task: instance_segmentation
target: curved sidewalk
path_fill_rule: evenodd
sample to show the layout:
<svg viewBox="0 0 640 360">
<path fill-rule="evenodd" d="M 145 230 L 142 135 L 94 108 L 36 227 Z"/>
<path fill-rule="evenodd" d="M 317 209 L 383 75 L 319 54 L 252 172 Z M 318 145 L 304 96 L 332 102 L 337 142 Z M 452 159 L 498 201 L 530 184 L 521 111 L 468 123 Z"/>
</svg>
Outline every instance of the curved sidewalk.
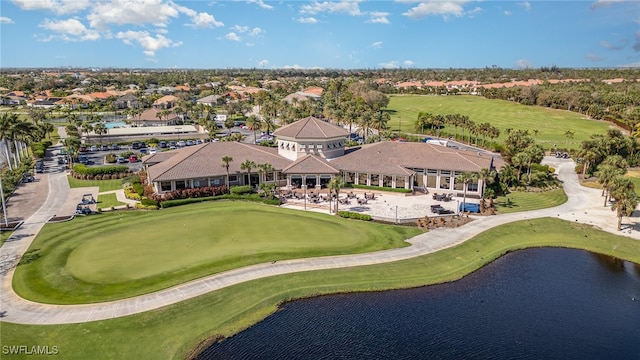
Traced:
<svg viewBox="0 0 640 360">
<path fill-rule="evenodd" d="M 25 324 L 59 324 L 78 323 L 112 318 L 130 315 L 160 308 L 167 305 L 173 304 L 239 283 L 271 276 L 297 272 L 378 264 L 413 258 L 457 245 L 490 228 L 515 221 L 549 216 L 567 218 L 575 217 L 575 213 L 592 211 L 591 205 L 599 194 L 598 190 L 585 188 L 580 186 L 571 161 L 556 161 L 552 160 L 558 171 L 568 197 L 568 202 L 554 208 L 486 217 L 480 217 L 475 221 L 458 228 L 441 228 L 420 235 L 409 240 L 412 245 L 404 248 L 361 254 L 290 260 L 254 265 L 217 274 L 175 286 L 171 288 L 140 296 L 111 302 L 77 305 L 56 305 L 36 303 L 21 298 L 15 294 L 11 286 L 12 271 L 3 277 L 0 287 L 2 294 L 2 302 L 0 310 L 3 314 L 2 321 Z M 58 191 L 53 190 L 38 214 L 34 215 L 33 220 L 46 220 L 42 213 L 59 203 L 58 196 L 50 196 Z M 24 253 L 32 239 L 23 243 L 21 248 Z M 57 178 L 53 177 L 51 186 L 59 186 Z M 605 209 L 611 214 L 610 208 Z"/>
</svg>

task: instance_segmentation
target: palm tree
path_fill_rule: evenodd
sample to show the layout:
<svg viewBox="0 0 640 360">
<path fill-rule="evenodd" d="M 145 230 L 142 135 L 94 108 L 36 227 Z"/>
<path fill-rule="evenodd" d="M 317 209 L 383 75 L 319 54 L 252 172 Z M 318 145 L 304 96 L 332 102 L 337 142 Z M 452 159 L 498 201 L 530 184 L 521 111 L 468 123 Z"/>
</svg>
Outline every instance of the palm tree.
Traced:
<svg viewBox="0 0 640 360">
<path fill-rule="evenodd" d="M 8 165 L 10 170 L 13 170 L 12 163 L 12 156 L 10 147 L 10 143 L 13 139 L 13 125 L 19 121 L 17 114 L 11 113 L 4 113 L 0 118 L 0 140 L 4 142 L 5 153 Z"/>
<path fill-rule="evenodd" d="M 431 113 L 425 112 L 419 112 L 415 124 L 415 130 L 416 132 L 420 131 L 421 134 L 424 134 L 424 128 L 429 125 L 429 119 L 433 116 Z"/>
<path fill-rule="evenodd" d="M 256 163 L 248 159 L 241 163 L 240 169 L 248 171 L 247 172 L 248 180 L 248 184 L 251 188 L 251 177 L 250 179 L 252 169 L 256 168 Z"/>
<path fill-rule="evenodd" d="M 93 126 L 93 130 L 95 134 L 99 136 L 99 140 L 101 145 L 102 145 L 102 135 L 106 134 L 108 131 L 108 129 L 103 122 L 98 122 Z"/>
<path fill-rule="evenodd" d="M 229 172 L 230 162 L 234 161 L 232 160 L 234 159 L 230 156 L 223 156 L 221 160 L 222 160 L 222 168 L 223 166 L 226 170 L 227 175 L 226 180 L 227 193 L 228 191 L 229 193 Z"/>
<path fill-rule="evenodd" d="M 618 219 L 617 229 L 621 230 L 622 217 L 632 215 L 639 202 L 638 197 L 635 192 L 635 185 L 629 177 L 621 176 L 617 176 L 611 180 L 610 191 L 611 197 L 615 199 L 615 201 L 611 208 L 612 211 L 616 211 Z"/>
<path fill-rule="evenodd" d="M 261 178 L 262 178 L 261 182 L 266 182 L 266 175 L 267 173 L 275 171 L 275 169 L 271 164 L 267 163 L 262 163 L 257 165 L 258 170 Z"/>
<path fill-rule="evenodd" d="M 496 173 L 495 171 L 488 168 L 481 168 L 478 173 L 478 177 L 482 182 L 482 187 L 481 191 L 483 198 L 485 194 L 486 185 L 489 184 L 493 183 L 495 179 Z"/>
<path fill-rule="evenodd" d="M 598 165 L 598 170 L 595 175 L 597 176 L 599 182 L 602 186 L 602 196 L 604 196 L 604 206 L 606 207 L 609 194 L 610 185 L 613 179 L 617 176 L 623 175 L 624 173 L 622 170 L 612 165 L 604 164 Z"/>
<path fill-rule="evenodd" d="M 248 129 L 253 131 L 254 133 L 254 143 L 257 139 L 256 134 L 256 131 L 260 129 L 262 124 L 260 120 L 257 116 L 253 115 L 250 115 L 247 120 L 246 125 Z"/>
<path fill-rule="evenodd" d="M 478 177 L 478 173 L 467 172 L 463 172 L 458 178 L 459 181 L 462 181 L 463 185 L 463 196 L 462 209 L 464 213 L 466 206 L 466 195 L 468 184 L 471 182 L 477 181 Z"/>
<path fill-rule="evenodd" d="M 330 196 L 331 196 L 331 192 L 335 192 L 336 197 L 335 198 L 336 203 L 335 204 L 334 210 L 337 215 L 338 211 L 338 204 L 339 204 L 338 200 L 340 191 L 344 186 L 345 185 L 343 177 L 340 175 L 333 177 L 330 181 L 327 186 L 329 188 L 330 192 Z"/>
</svg>

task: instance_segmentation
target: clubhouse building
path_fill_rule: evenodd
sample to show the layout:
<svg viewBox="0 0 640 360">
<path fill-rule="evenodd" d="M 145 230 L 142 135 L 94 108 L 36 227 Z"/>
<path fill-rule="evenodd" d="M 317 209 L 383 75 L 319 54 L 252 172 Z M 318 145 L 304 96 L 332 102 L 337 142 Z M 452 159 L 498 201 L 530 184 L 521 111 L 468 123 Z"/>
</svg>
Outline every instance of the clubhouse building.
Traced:
<svg viewBox="0 0 640 360">
<path fill-rule="evenodd" d="M 323 189 L 333 177 L 342 176 L 346 184 L 351 184 L 461 194 L 464 186 L 458 177 L 464 172 L 478 172 L 482 169 L 498 170 L 503 166 L 503 161 L 488 154 L 423 143 L 401 142 L 381 142 L 350 148 L 344 148 L 349 132 L 343 128 L 313 117 L 308 117 L 278 129 L 274 132 L 277 146 L 273 148 L 237 142 L 212 142 L 146 156 L 143 161 L 150 182 L 158 194 L 181 189 L 226 185 L 227 170 L 222 164 L 222 158 L 229 155 L 233 160 L 229 162 L 228 181 L 230 186 L 251 184 L 255 186 L 263 182 L 272 183 L 282 188 L 291 189 L 301 188 L 306 185 L 307 189 Z M 257 167 L 251 170 L 250 176 L 240 165 L 248 159 L 256 164 L 270 164 L 274 170 L 262 174 Z M 467 196 L 479 198 L 483 187 L 481 181 L 467 183 Z"/>
</svg>

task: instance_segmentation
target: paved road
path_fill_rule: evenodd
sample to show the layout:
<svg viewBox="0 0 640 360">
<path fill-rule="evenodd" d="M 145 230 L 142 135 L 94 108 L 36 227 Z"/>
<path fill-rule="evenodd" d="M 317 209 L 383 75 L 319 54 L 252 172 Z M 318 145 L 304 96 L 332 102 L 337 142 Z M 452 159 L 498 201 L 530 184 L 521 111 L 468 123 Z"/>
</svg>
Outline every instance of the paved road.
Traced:
<svg viewBox="0 0 640 360">
<path fill-rule="evenodd" d="M 565 204 L 552 208 L 526 212 L 484 217 L 458 228 L 441 228 L 420 235 L 409 240 L 411 247 L 361 254 L 281 261 L 250 266 L 221 273 L 146 295 L 110 302 L 81 305 L 55 305 L 35 303 L 18 297 L 13 291 L 11 285 L 12 269 L 3 275 L 0 284 L 2 295 L 1 313 L 4 321 L 25 324 L 56 324 L 79 323 L 130 315 L 159 308 L 236 284 L 256 279 L 277 275 L 305 271 L 349 267 L 384 263 L 413 258 L 457 245 L 490 228 L 518 220 L 554 216 L 585 222 L 594 221 L 594 216 L 588 215 L 592 212 L 591 206 L 603 206 L 595 201 L 601 198 L 598 190 L 581 187 L 574 171 L 573 161 L 547 158 L 546 161 L 552 161 L 557 168 L 559 177 L 565 183 L 565 190 L 569 199 Z M 50 176 L 52 191 L 40 211 L 28 220 L 24 227 L 15 233 L 17 240 L 11 241 L 0 249 L 0 253 L 3 258 L 21 255 L 27 248 L 49 214 L 55 212 L 56 206 L 60 206 L 68 189 L 59 175 Z M 609 214 L 608 221 L 615 223 L 615 217 L 611 216 L 612 212 L 607 208 Z M 637 231 L 628 235 L 640 239 Z M 579 219 L 576 214 L 582 215 Z"/>
</svg>

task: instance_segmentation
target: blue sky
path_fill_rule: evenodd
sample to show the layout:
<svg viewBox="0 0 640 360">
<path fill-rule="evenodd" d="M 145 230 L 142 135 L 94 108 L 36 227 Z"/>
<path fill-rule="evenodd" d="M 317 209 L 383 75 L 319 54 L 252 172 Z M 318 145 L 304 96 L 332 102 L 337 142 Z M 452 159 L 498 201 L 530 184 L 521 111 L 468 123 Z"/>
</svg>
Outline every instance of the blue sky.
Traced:
<svg viewBox="0 0 640 360">
<path fill-rule="evenodd" d="M 330 69 L 413 68 L 479 68 L 495 66 L 506 68 L 537 68 L 542 66 L 577 67 L 640 67 L 640 1 L 603 0 L 583 1 L 420 1 L 413 0 L 381 1 L 282 1 L 248 0 L 235 1 L 105 0 L 0 0 L 0 67 L 68 67 L 169 68 L 321 68 Z"/>
</svg>

